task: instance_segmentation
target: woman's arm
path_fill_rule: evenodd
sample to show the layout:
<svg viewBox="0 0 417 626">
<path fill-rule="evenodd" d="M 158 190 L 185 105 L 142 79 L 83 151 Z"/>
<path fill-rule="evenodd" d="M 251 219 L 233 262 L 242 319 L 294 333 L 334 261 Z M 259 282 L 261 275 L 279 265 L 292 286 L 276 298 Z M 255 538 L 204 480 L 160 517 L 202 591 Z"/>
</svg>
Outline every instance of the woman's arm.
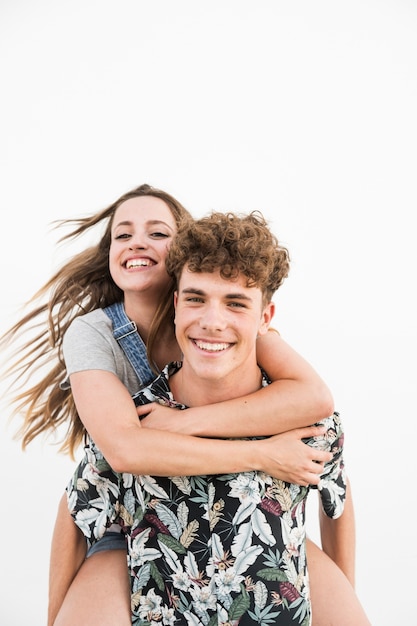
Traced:
<svg viewBox="0 0 417 626">
<path fill-rule="evenodd" d="M 211 405 L 189 408 L 182 420 L 177 420 L 172 424 L 168 413 L 172 410 L 154 403 L 147 412 L 143 406 L 138 409 L 138 416 L 149 415 L 142 421 L 145 427 L 163 430 L 176 430 L 174 432 L 204 437 L 233 437 L 266 436 L 309 425 L 331 415 L 334 411 L 333 398 L 327 386 L 310 364 L 286 343 L 277 332 L 269 332 L 257 339 L 258 362 L 273 382 L 269 385 L 249 395 Z"/>
<path fill-rule="evenodd" d="M 80 417 L 92 438 L 114 470 L 134 474 L 148 474 L 164 476 L 183 475 L 218 474 L 256 470 L 262 471 L 282 479 L 291 481 L 297 474 L 300 480 L 295 482 L 316 484 L 322 468 L 315 461 L 324 462 L 331 458 L 330 453 L 314 450 L 302 442 L 302 437 L 322 435 L 323 428 L 314 427 L 261 440 L 251 441 L 210 439 L 168 432 L 142 427 L 133 402 L 126 388 L 114 374 L 98 369 L 71 374 L 71 387 Z M 172 425 L 183 418 L 187 411 L 171 411 L 170 416 Z"/>
</svg>

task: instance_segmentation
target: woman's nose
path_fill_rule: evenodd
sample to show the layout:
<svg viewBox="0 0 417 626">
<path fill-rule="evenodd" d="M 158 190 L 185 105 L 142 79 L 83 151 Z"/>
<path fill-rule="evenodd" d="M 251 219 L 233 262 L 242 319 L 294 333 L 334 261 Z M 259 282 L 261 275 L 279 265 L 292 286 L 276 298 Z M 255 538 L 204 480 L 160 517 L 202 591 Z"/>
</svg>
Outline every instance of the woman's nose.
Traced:
<svg viewBox="0 0 417 626">
<path fill-rule="evenodd" d="M 145 237 L 144 237 L 139 234 L 134 234 L 130 240 L 129 244 L 129 248 L 133 250 L 141 249 L 145 249 L 147 246 Z"/>
</svg>

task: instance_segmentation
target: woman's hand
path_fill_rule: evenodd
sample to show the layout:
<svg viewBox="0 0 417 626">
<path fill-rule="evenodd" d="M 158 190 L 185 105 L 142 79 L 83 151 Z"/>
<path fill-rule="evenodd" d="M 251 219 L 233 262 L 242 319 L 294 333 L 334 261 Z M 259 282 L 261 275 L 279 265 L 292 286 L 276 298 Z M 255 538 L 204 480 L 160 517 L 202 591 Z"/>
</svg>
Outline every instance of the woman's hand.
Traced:
<svg viewBox="0 0 417 626">
<path fill-rule="evenodd" d="M 143 427 L 148 428 L 186 434 L 194 434 L 185 430 L 183 426 L 181 417 L 184 415 L 184 411 L 179 411 L 178 409 L 162 405 L 156 402 L 154 402 L 149 404 L 138 406 L 136 408 L 137 413 Z"/>
<path fill-rule="evenodd" d="M 254 442 L 259 446 L 259 456 L 261 464 L 260 470 L 277 478 L 284 481 L 304 486 L 318 484 L 322 473 L 324 464 L 332 459 L 332 454 L 312 447 L 303 442 L 303 438 L 314 437 L 321 437 L 326 431 L 325 426 L 312 426 L 296 429 Z"/>
<path fill-rule="evenodd" d="M 281 480 L 305 486 L 318 484 L 322 473 L 324 464 L 332 459 L 332 453 L 310 447 L 302 439 L 313 437 L 321 437 L 326 431 L 325 426 L 311 426 L 292 430 L 261 440 L 251 441 L 249 445 L 256 446 L 256 456 L 258 469 Z M 154 403 L 137 407 L 138 417 L 147 416 L 141 419 L 141 425 L 147 428 L 162 430 L 186 434 L 181 418 L 187 412 L 171 413 L 174 409 Z"/>
</svg>

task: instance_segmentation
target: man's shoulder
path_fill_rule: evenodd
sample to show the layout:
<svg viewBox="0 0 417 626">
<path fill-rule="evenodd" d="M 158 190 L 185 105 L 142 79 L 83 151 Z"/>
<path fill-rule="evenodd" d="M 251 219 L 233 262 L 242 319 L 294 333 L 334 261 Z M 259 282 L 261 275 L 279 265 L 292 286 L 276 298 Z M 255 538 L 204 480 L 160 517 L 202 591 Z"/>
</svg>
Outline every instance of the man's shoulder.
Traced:
<svg viewBox="0 0 417 626">
<path fill-rule="evenodd" d="M 142 389 L 133 396 L 133 399 L 136 405 L 141 405 L 156 401 L 163 405 L 181 409 L 186 408 L 185 406 L 175 401 L 170 388 L 169 379 L 172 376 L 181 368 L 182 364 L 181 362 L 175 361 L 166 365 L 158 376 L 148 385 Z"/>
</svg>

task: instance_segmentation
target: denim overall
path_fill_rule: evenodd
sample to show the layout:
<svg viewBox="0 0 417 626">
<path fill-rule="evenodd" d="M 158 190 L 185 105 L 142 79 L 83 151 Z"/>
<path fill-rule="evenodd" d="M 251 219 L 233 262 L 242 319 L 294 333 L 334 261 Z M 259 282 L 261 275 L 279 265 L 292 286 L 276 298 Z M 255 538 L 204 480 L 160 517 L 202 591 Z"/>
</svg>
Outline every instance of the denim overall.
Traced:
<svg viewBox="0 0 417 626">
<path fill-rule="evenodd" d="M 132 366 L 138 378 L 140 386 L 145 386 L 152 382 L 156 376 L 149 367 L 145 344 L 137 331 L 137 327 L 135 322 L 129 320 L 125 312 L 124 306 L 122 302 L 117 302 L 103 309 L 112 322 L 113 330 L 113 334 Z M 86 554 L 89 556 L 100 551 L 121 549 L 126 551 L 126 540 L 119 528 L 116 532 L 111 526 L 100 540 L 91 546 Z"/>
<path fill-rule="evenodd" d="M 114 338 L 116 339 L 132 366 L 138 378 L 141 385 L 145 386 L 154 380 L 155 374 L 151 369 L 148 363 L 145 344 L 137 331 L 137 327 L 135 322 L 129 320 L 125 312 L 124 306 L 122 302 L 117 302 L 103 309 L 112 321 Z"/>
</svg>

